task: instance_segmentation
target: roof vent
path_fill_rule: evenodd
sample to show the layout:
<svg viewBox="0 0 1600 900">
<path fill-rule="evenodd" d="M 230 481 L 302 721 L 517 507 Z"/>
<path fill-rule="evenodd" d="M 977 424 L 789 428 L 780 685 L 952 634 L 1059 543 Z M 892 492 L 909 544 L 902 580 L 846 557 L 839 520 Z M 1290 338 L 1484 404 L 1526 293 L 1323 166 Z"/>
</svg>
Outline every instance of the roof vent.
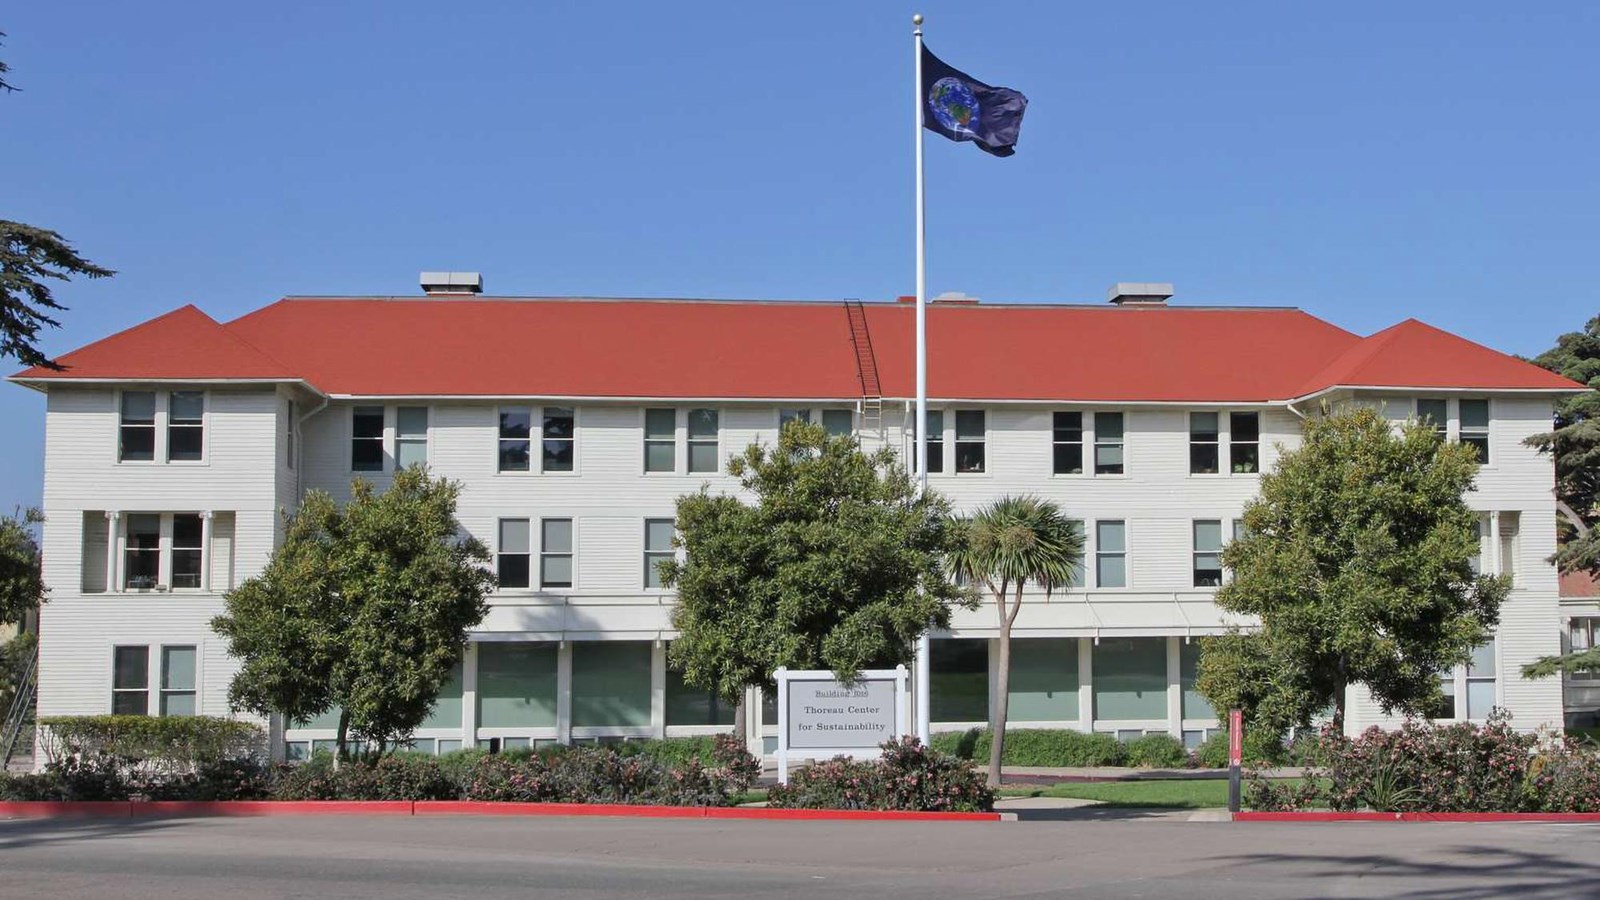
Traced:
<svg viewBox="0 0 1600 900">
<path fill-rule="evenodd" d="M 1168 300 L 1174 293 L 1173 285 L 1169 283 L 1116 283 L 1108 290 L 1108 299 L 1110 303 L 1120 306 L 1166 306 Z"/>
<path fill-rule="evenodd" d="M 476 272 L 451 272 L 423 271 L 419 275 L 420 286 L 427 295 L 470 295 L 481 294 L 483 289 L 481 274 Z"/>
<path fill-rule="evenodd" d="M 968 295 L 961 292 L 948 291 L 940 294 L 933 298 L 931 302 L 939 304 L 979 304 L 980 298 Z"/>
</svg>

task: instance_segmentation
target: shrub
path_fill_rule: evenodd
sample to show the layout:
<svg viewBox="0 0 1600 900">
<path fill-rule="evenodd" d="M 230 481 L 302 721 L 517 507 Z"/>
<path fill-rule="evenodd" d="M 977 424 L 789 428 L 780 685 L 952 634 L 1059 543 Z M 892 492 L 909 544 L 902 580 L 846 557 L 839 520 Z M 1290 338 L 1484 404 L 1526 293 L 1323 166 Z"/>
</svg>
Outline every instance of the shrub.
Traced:
<svg viewBox="0 0 1600 900">
<path fill-rule="evenodd" d="M 742 742 L 730 735 L 720 735 L 700 746 L 708 753 L 705 760 L 697 753 L 675 763 L 653 753 L 620 753 L 617 745 L 572 748 L 522 755 L 503 754 L 482 757 L 474 764 L 465 794 L 469 799 L 502 801 L 645 804 L 711 806 L 731 805 L 735 796 L 747 790 L 760 771 L 760 762 L 744 750 Z"/>
<path fill-rule="evenodd" d="M 259 800 L 270 796 L 271 784 L 271 770 L 255 759 L 210 761 L 201 765 L 193 772 L 171 775 L 136 787 L 133 792 L 153 800 L 214 801 Z"/>
<path fill-rule="evenodd" d="M 331 756 L 319 755 L 300 765 L 280 768 L 272 792 L 273 799 L 286 800 L 447 800 L 460 798 L 459 788 L 443 771 L 435 758 L 422 754 L 393 754 L 373 761 L 350 760 L 336 766 Z"/>
<path fill-rule="evenodd" d="M 1219 730 L 1213 733 L 1194 750 L 1192 756 L 1195 765 L 1204 768 L 1224 768 L 1228 766 L 1229 744 L 1229 734 L 1224 730 Z"/>
<path fill-rule="evenodd" d="M 914 737 L 883 743 L 883 757 L 868 762 L 841 757 L 813 764 L 792 773 L 788 784 L 772 786 L 767 793 L 769 806 L 779 808 L 906 810 L 931 811 L 992 811 L 995 795 L 984 783 L 984 775 L 969 762 L 920 744 Z"/>
<path fill-rule="evenodd" d="M 1529 809 L 1536 811 L 1559 812 L 1600 812 L 1600 751 L 1591 738 L 1569 737 L 1551 740 L 1532 761 L 1529 768 Z"/>
<path fill-rule="evenodd" d="M 1102 733 L 1085 733 L 1068 729 L 1036 729 L 1020 728 L 1007 730 L 1002 764 L 1010 766 L 1063 767 L 1094 767 L 1123 765 L 1125 758 L 1125 746 L 1111 735 Z M 992 746 L 992 733 L 987 729 L 973 729 L 966 732 L 949 732 L 935 735 L 931 742 L 933 749 L 964 759 L 987 762 Z"/>
<path fill-rule="evenodd" d="M 1126 765 L 1139 767 L 1162 768 L 1172 768 L 1184 766 L 1188 761 L 1188 753 L 1181 741 L 1168 734 L 1148 734 L 1127 742 L 1124 746 L 1124 760 Z"/>
<path fill-rule="evenodd" d="M 672 764 L 682 763 L 694 758 L 711 760 L 714 750 L 714 736 L 703 736 L 657 739 L 630 740 L 617 744 L 607 745 L 614 749 L 622 756 L 644 756 Z"/>
<path fill-rule="evenodd" d="M 205 765 L 230 760 L 266 758 L 266 738 L 264 730 L 255 724 L 226 718 L 202 716 L 168 716 L 109 715 L 50 717 L 39 720 L 43 731 L 42 747 L 47 760 L 58 761 L 68 758 L 112 760 L 131 779 L 143 781 L 171 774 L 194 773 Z"/>
<path fill-rule="evenodd" d="M 49 762 L 42 773 L 0 777 L 0 800 L 41 801 L 98 801 L 127 800 L 130 795 L 129 786 L 116 765 L 102 759 L 83 760 L 73 757 Z"/>
</svg>

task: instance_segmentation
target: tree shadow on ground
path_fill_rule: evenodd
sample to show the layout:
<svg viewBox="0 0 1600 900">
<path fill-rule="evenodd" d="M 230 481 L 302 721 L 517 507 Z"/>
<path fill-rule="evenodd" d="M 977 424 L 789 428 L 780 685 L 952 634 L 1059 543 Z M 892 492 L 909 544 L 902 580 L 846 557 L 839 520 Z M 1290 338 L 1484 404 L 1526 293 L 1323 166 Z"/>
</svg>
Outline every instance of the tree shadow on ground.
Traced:
<svg viewBox="0 0 1600 900">
<path fill-rule="evenodd" d="M 1522 899 L 1600 897 L 1600 859 L 1588 858 L 1580 851 L 1567 856 L 1488 845 L 1462 845 L 1440 849 L 1454 857 L 1449 860 L 1420 860 L 1401 854 L 1341 854 L 1331 848 L 1328 854 L 1254 854 L 1218 858 L 1221 863 L 1253 868 L 1283 866 L 1288 873 L 1312 886 L 1321 878 L 1336 884 L 1358 879 L 1371 886 L 1383 885 L 1386 897 L 1413 900 L 1482 900 L 1513 896 Z M 1574 835 L 1564 830 L 1549 834 L 1552 841 L 1572 841 Z M 1308 893 L 1300 895 L 1309 899 L 1350 895 L 1346 893 Z M 1586 838 L 1600 833 L 1587 832 Z"/>
<path fill-rule="evenodd" d="M 152 818 L 142 819 L 56 818 L 52 819 L 0 819 L 0 852 L 28 847 L 150 833 L 180 824 L 177 820 Z"/>
<path fill-rule="evenodd" d="M 1015 813 L 1021 822 L 1044 821 L 1069 821 L 1073 822 L 1159 820 L 1184 821 L 1197 810 L 1157 806 L 1147 806 L 1098 804 L 1076 807 L 1024 808 L 1008 808 L 1003 805 L 996 807 L 1001 812 Z"/>
</svg>

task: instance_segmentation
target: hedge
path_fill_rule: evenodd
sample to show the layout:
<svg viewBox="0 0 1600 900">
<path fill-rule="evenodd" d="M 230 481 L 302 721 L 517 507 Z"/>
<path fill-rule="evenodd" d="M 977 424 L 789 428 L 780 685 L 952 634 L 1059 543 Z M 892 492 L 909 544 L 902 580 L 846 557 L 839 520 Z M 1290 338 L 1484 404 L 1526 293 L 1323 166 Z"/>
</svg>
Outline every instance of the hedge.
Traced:
<svg viewBox="0 0 1600 900">
<path fill-rule="evenodd" d="M 985 776 L 971 762 L 923 745 L 909 737 L 881 744 L 884 754 L 877 760 L 856 760 L 840 757 L 806 766 L 791 773 L 788 784 L 773 785 L 768 791 L 768 806 L 774 808 L 841 809 L 974 812 L 993 810 L 995 794 L 985 783 Z"/>
<path fill-rule="evenodd" d="M 1086 733 L 1068 729 L 1025 729 L 1007 729 L 1002 763 L 1009 766 L 1048 767 L 1100 767 L 1125 765 L 1127 748 L 1112 735 L 1101 733 Z M 992 746 L 992 733 L 987 729 L 972 729 L 965 732 L 947 732 L 934 735 L 931 741 L 932 748 L 965 759 L 987 764 Z"/>
<path fill-rule="evenodd" d="M 172 716 L 107 715 L 47 717 L 39 721 L 45 758 L 52 761 L 110 759 L 125 767 L 166 772 L 193 772 L 204 766 L 228 760 L 263 760 L 267 757 L 265 730 L 252 723 L 210 716 Z"/>
</svg>

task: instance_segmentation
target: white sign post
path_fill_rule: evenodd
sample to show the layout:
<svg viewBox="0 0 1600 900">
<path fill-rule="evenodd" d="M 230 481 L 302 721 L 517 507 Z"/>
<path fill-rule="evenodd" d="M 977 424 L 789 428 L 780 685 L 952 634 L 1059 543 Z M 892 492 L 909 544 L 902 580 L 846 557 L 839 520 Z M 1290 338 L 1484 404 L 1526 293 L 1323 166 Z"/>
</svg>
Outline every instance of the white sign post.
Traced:
<svg viewBox="0 0 1600 900">
<path fill-rule="evenodd" d="M 844 684 L 829 670 L 777 670 L 778 730 L 777 764 L 780 783 L 787 783 L 790 757 L 821 759 L 836 757 L 872 758 L 881 754 L 880 744 L 911 733 L 907 669 L 902 665 L 892 670 L 869 670 L 861 672 L 855 683 Z"/>
</svg>

